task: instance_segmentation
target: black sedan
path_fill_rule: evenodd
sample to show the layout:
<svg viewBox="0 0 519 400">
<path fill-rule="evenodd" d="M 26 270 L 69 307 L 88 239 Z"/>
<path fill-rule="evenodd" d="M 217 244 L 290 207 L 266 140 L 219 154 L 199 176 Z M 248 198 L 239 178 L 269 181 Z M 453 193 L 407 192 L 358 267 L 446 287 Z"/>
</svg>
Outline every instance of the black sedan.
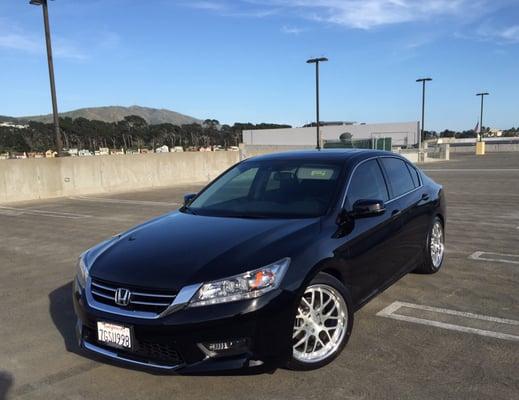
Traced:
<svg viewBox="0 0 519 400">
<path fill-rule="evenodd" d="M 270 154 L 245 160 L 232 167 L 197 194 L 186 195 L 183 208 L 145 223 L 95 246 L 80 256 L 73 294 L 79 345 L 90 352 L 128 364 L 184 373 L 202 373 L 247 368 L 251 371 L 267 371 L 283 366 L 299 370 L 320 368 L 338 356 L 352 332 L 354 312 L 408 272 L 435 273 L 441 268 L 444 254 L 444 232 L 446 213 L 443 189 L 405 159 L 392 153 L 367 150 L 326 150 Z"/>
</svg>

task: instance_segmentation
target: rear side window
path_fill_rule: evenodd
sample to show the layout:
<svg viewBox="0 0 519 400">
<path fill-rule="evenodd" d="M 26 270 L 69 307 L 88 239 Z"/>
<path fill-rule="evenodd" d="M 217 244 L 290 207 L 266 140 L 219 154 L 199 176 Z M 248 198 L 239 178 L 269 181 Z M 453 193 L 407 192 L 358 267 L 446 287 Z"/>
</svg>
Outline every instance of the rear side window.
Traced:
<svg viewBox="0 0 519 400">
<path fill-rule="evenodd" d="M 417 169 L 412 166 L 408 163 L 406 163 L 406 165 L 408 168 L 410 173 L 415 187 L 419 187 L 420 185 L 419 173 L 418 173 Z"/>
<path fill-rule="evenodd" d="M 351 180 L 348 191 L 347 196 L 350 207 L 358 200 L 378 200 L 387 201 L 389 198 L 387 187 L 381 170 L 377 161 L 375 160 L 370 160 L 359 165 L 355 171 Z"/>
<path fill-rule="evenodd" d="M 389 178 L 389 182 L 393 192 L 393 196 L 397 197 L 406 193 L 414 189 L 415 185 L 413 179 L 405 161 L 399 159 L 397 158 L 387 157 L 381 159 L 383 165 Z"/>
</svg>

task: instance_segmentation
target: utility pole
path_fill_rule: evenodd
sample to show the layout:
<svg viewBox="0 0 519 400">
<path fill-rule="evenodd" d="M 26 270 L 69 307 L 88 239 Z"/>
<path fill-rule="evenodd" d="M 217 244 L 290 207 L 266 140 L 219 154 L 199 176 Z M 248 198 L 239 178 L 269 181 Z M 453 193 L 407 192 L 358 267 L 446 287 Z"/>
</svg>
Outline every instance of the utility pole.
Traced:
<svg viewBox="0 0 519 400">
<path fill-rule="evenodd" d="M 307 63 L 316 65 L 316 122 L 316 150 L 320 150 L 321 146 L 320 133 L 320 128 L 319 105 L 319 63 L 328 61 L 327 57 L 316 58 L 307 60 Z"/>
<path fill-rule="evenodd" d="M 432 81 L 432 78 L 421 78 L 416 80 L 416 82 L 421 82 L 422 84 L 422 104 L 421 125 L 421 131 L 418 140 L 418 147 L 419 151 L 420 151 L 422 147 L 422 143 L 425 138 L 424 134 L 425 130 L 424 130 L 425 108 L 425 86 L 426 82 L 431 81 Z"/>
<path fill-rule="evenodd" d="M 49 75 L 51 94 L 55 135 L 55 142 L 57 149 L 58 155 L 62 155 L 63 149 L 63 144 L 59 124 L 59 117 L 57 103 L 53 62 L 50 29 L 47 0 L 31 0 L 29 4 L 42 6 L 44 23 L 46 44 Z"/>
<path fill-rule="evenodd" d="M 482 142 L 482 138 L 483 120 L 483 114 L 484 100 L 484 96 L 486 96 L 490 94 L 487 92 L 483 92 L 481 93 L 477 93 L 476 96 L 480 96 L 481 98 L 480 117 L 479 133 L 479 137 L 478 141 Z"/>
</svg>

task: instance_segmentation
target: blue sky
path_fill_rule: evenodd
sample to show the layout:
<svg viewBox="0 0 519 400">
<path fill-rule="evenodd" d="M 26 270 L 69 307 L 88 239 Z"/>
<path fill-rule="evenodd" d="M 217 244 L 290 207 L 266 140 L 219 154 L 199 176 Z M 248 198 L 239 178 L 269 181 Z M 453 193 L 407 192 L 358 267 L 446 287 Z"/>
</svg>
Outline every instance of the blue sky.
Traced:
<svg viewBox="0 0 519 400">
<path fill-rule="evenodd" d="M 492 94 L 486 98 L 485 125 L 501 128 L 519 126 L 519 2 L 515 0 L 182 0 L 57 0 L 49 2 L 60 111 L 103 105 L 138 105 L 170 109 L 200 118 L 215 118 L 223 122 L 275 122 L 301 125 L 314 119 L 314 69 L 304 61 L 310 57 L 324 55 L 331 60 L 321 66 L 321 119 L 366 122 L 410 121 L 420 119 L 421 89 L 414 79 L 430 75 L 433 79 L 427 89 L 426 129 L 472 129 L 479 117 L 479 101 L 474 93 L 484 90 Z M 3 0 L 0 4 L 0 114 L 17 116 L 49 113 L 51 109 L 42 25 L 41 9 L 23 0 Z"/>
</svg>

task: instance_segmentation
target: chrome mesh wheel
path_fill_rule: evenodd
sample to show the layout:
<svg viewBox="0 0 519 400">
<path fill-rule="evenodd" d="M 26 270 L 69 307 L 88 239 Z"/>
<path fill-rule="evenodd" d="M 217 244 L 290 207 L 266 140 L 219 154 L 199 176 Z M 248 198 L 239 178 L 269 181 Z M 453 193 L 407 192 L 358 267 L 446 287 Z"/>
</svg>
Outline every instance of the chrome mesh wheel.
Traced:
<svg viewBox="0 0 519 400">
<path fill-rule="evenodd" d="M 348 322 L 348 311 L 346 303 L 340 293 L 331 286 L 322 284 L 308 286 L 303 296 L 296 315 L 293 332 L 293 357 L 300 362 L 313 363 L 321 361 L 335 353 L 340 347 L 345 335 Z"/>
<path fill-rule="evenodd" d="M 445 248 L 444 243 L 444 236 L 442 223 L 438 219 L 434 223 L 431 233 L 430 242 L 430 254 L 433 265 L 436 269 L 440 267 L 444 256 L 444 252 Z"/>
</svg>

